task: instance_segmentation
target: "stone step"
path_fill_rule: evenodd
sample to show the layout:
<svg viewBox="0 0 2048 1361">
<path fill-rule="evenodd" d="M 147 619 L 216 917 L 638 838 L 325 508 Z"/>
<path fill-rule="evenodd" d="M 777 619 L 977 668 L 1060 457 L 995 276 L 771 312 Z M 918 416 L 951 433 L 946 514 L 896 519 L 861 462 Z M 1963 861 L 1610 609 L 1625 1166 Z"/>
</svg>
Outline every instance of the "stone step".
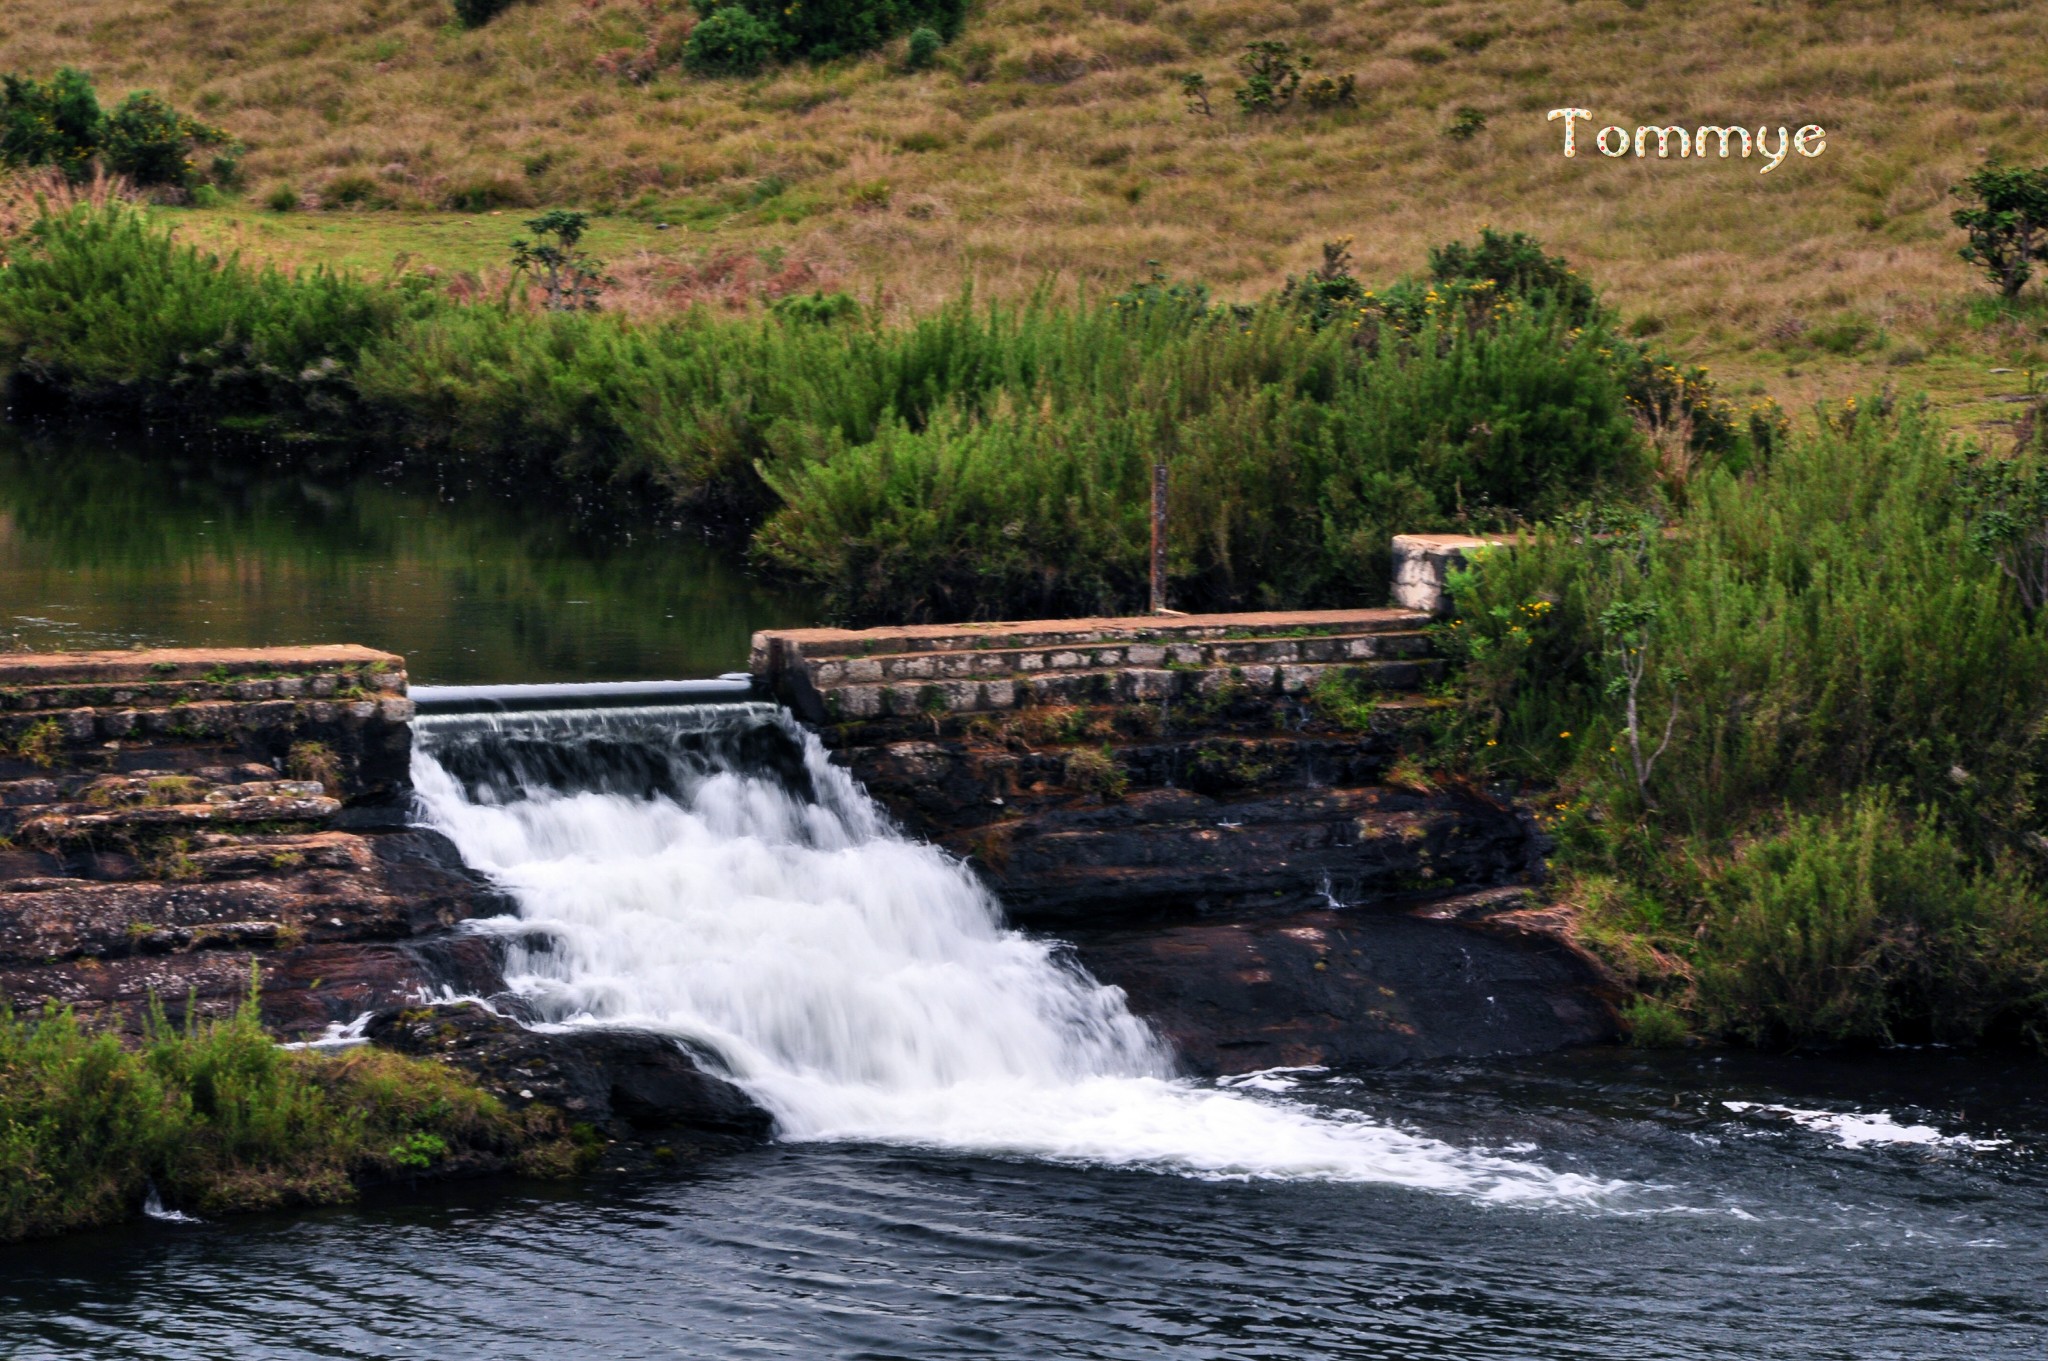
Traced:
<svg viewBox="0 0 2048 1361">
<path fill-rule="evenodd" d="M 1023 647 L 954 651 L 920 651 L 818 660 L 805 657 L 812 684 L 820 689 L 846 683 L 873 683 L 898 680 L 947 680 L 1029 676 L 1053 672 L 1119 668 L 1197 669 L 1228 665 L 1310 662 L 1352 662 L 1419 657 L 1429 652 L 1431 644 L 1427 633 L 1411 630 L 1336 634 L 1309 637 L 1082 644 L 1069 642 L 1055 647 Z"/>
<path fill-rule="evenodd" d="M 364 677 L 403 672 L 403 657 L 353 644 L 286 648 L 165 649 L 66 653 L 0 653 L 0 687 L 31 687 L 67 684 L 96 686 L 153 682 L 200 681 L 224 684 L 238 679 L 345 672 Z"/>
<path fill-rule="evenodd" d="M 1442 676 L 1441 660 L 1422 658 L 1364 662 L 1266 663 L 1181 670 L 1134 667 L 1058 671 L 1012 678 L 917 680 L 820 686 L 817 694 L 829 722 L 1009 710 L 1029 706 L 1148 703 L 1214 698 L 1236 690 L 1248 698 L 1305 694 L 1327 672 L 1345 673 L 1383 691 L 1414 691 Z"/>
<path fill-rule="evenodd" d="M 81 708 L 160 709 L 200 702 L 320 699 L 378 700 L 406 693 L 408 677 L 402 669 L 367 671 L 329 671 L 287 676 L 222 676 L 200 679 L 145 680 L 102 683 L 71 682 L 0 686 L 0 711 L 47 712 Z"/>
<path fill-rule="evenodd" d="M 970 652 L 997 649 L 1058 649 L 1105 643 L 1138 644 L 1379 633 L 1413 631 L 1431 622 L 1428 615 L 1401 609 L 1257 612 L 1179 616 L 1142 616 L 887 627 L 862 630 L 806 629 L 764 632 L 755 636 L 753 669 L 757 677 L 801 659 L 812 660 L 922 652 Z"/>
</svg>

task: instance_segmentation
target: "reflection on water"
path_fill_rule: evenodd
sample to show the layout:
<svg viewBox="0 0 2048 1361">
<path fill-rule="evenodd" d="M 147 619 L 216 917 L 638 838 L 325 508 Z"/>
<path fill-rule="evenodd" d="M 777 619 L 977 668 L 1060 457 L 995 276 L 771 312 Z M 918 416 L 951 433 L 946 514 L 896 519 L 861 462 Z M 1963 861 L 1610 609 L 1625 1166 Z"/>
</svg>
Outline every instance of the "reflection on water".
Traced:
<svg viewBox="0 0 2048 1361">
<path fill-rule="evenodd" d="M 203 447 L 73 436 L 43 437 L 0 425 L 0 651 L 183 645 L 247 646 L 353 642 L 403 653 L 415 682 L 450 683 L 688 677 L 744 668 L 750 634 L 758 628 L 817 622 L 810 602 L 744 574 L 726 554 L 686 533 L 650 525 L 582 528 L 542 492 L 519 502 L 474 495 L 455 500 L 416 486 L 282 474 L 209 456 Z"/>
</svg>

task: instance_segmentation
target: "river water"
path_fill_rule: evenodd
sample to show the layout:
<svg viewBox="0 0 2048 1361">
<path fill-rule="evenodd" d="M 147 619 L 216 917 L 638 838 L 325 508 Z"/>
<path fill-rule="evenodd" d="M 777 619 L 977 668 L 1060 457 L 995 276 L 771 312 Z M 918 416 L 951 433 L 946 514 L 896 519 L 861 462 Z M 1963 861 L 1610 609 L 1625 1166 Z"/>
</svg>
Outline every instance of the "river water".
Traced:
<svg viewBox="0 0 2048 1361">
<path fill-rule="evenodd" d="M 753 630 L 818 622 L 810 599 L 750 577 L 698 537 L 646 518 L 621 518 L 617 506 L 583 515 L 545 498 L 458 494 L 419 480 L 281 475 L 169 439 L 28 434 L 0 423 L 0 650 L 71 650 L 176 645 L 258 646 L 350 642 L 404 654 L 414 683 L 446 684 L 708 676 L 745 667 Z"/>
<path fill-rule="evenodd" d="M 1181 1081 L 1140 1022 L 1045 942 L 1014 934 L 962 868 L 898 836 L 804 734 L 766 707 L 423 721 L 415 771 L 422 816 L 513 892 L 522 912 L 507 975 L 548 1024 L 652 1026 L 708 1049 L 777 1117 L 777 1143 L 656 1174 L 602 1175 L 573 1186 L 495 1182 L 379 1195 L 347 1209 L 202 1223 L 160 1222 L 0 1250 L 0 1358 L 238 1358 L 1071 1357 L 2033 1357 L 2048 1349 L 2048 1066 L 1921 1049 L 1853 1061 L 1618 1050 L 1356 1072 L 1281 1070 L 1209 1084 Z M 705 598 L 730 590 L 724 610 L 653 623 L 671 590 L 629 581 L 585 597 L 628 565 L 658 575 L 676 543 L 642 549 L 374 483 L 300 491 L 248 478 L 237 501 L 211 477 L 33 448 L 0 465 L 0 605 L 39 641 L 312 642 L 353 620 L 437 680 L 588 676 L 588 647 L 614 675 L 725 669 L 687 663 L 791 608 L 706 559 Z M 573 617 L 560 583 L 607 610 Z M 676 641 L 698 619 L 725 642 Z M 435 650 L 421 655 L 408 630 L 424 619 Z"/>
</svg>

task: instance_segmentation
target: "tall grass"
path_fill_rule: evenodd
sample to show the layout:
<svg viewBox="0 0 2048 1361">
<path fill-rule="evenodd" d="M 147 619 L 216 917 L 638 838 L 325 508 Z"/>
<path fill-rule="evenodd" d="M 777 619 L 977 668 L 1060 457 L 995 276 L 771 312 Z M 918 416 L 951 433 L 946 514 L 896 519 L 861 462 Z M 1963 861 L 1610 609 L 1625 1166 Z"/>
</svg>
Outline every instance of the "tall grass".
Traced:
<svg viewBox="0 0 2048 1361">
<path fill-rule="evenodd" d="M 1635 934 L 1692 973 L 1697 1017 L 1761 1040 L 1819 1041 L 1939 1034 L 1952 1039 L 2019 1027 L 2048 1044 L 2048 907 L 2040 794 L 2048 760 L 2048 630 L 1971 541 L 1969 511 L 1943 430 L 1914 406 L 1893 412 L 1850 404 L 1827 411 L 1760 475 L 1707 477 L 1671 536 L 1632 527 L 1608 537 L 1555 528 L 1525 547 L 1491 555 L 1458 583 L 1460 619 L 1448 632 L 1467 655 L 1465 719 L 1448 741 L 1455 758 L 1484 770 L 1517 770 L 1557 781 L 1556 828 L 1573 869 L 1599 882 L 1595 928 Z M 1669 724 L 1671 742 L 1645 779 L 1630 761 L 1624 710 L 1628 661 L 1641 660 L 1639 746 L 1648 756 Z"/>
<path fill-rule="evenodd" d="M 1020 306 L 979 305 L 969 296 L 911 324 L 692 313 L 662 322 L 459 302 L 404 282 L 379 285 L 324 271 L 292 278 L 175 244 L 142 214 L 114 203 L 45 217 L 0 283 L 0 357 L 42 388 L 84 405 L 128 403 L 174 418 L 288 436 L 339 435 L 513 474 L 609 482 L 755 535 L 758 559 L 821 588 L 844 620 L 989 617 L 1134 608 L 1143 602 L 1150 465 L 1170 467 L 1173 592 L 1181 606 L 1368 604 L 1384 599 L 1386 538 L 1397 530 L 1502 526 L 1590 495 L 1640 495 L 1655 469 L 1627 398 L 1647 359 L 1583 310 L 1456 291 L 1405 310 L 1320 319 L 1283 304 L 1207 311 L 1131 300 L 1059 304 L 1045 291 Z"/>
<path fill-rule="evenodd" d="M 153 1184 L 170 1206 L 207 1214 L 350 1199 L 358 1181 L 413 1174 L 449 1160 L 506 1162 L 531 1139 L 526 1124 L 443 1066 L 366 1048 L 331 1057 L 279 1049 L 264 1032 L 252 1000 L 230 1018 L 172 1030 L 159 1021 L 139 1048 L 82 1027 L 69 1012 L 52 1009 L 24 1018 L 0 1007 L 0 1241 L 117 1222 L 135 1213 Z"/>
</svg>

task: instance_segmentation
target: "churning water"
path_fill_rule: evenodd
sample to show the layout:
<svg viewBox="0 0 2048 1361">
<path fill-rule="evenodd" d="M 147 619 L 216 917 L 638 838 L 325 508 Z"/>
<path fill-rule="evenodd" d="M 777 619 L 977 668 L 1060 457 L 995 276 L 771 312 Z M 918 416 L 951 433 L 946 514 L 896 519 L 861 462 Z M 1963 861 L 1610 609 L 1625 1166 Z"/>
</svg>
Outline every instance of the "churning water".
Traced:
<svg viewBox="0 0 2048 1361">
<path fill-rule="evenodd" d="M 1230 1178 L 1297 1178 L 1386 1183 L 1497 1200 L 1584 1205 L 1619 1201 L 1623 1187 L 1527 1160 L 1480 1152 L 1261 1092 L 1200 1086 L 1174 1077 L 1171 1057 L 1115 990 L 1099 984 L 1044 943 L 1004 927 L 997 903 L 964 866 L 932 847 L 904 839 L 812 736 L 770 705 L 742 705 L 420 719 L 414 778 L 428 821 L 517 898 L 521 916 L 494 924 L 511 937 L 508 982 L 549 1023 L 655 1028 L 712 1055 L 776 1117 L 780 1137 L 791 1142 L 873 1142 Z"/>
<path fill-rule="evenodd" d="M 430 720 L 417 774 L 430 817 L 518 896 L 522 919 L 505 928 L 518 991 L 552 1024 L 657 1026 L 719 1059 L 778 1116 L 781 1141 L 674 1172 L 558 1184 L 439 1185 L 338 1210 L 160 1224 L 0 1248 L 0 1357 L 7 1361 L 297 1361 L 301 1358 L 622 1361 L 686 1358 L 1314 1361 L 1331 1358 L 1701 1361 L 2040 1361 L 2048 1343 L 2048 1068 L 1924 1050 L 1857 1062 L 1615 1050 L 1350 1073 L 1279 1069 L 1207 1087 L 1173 1079 L 1167 1058 L 1121 1003 L 1042 944 L 1008 931 L 974 879 L 939 854 L 899 838 L 807 738 L 770 710 Z"/>
</svg>

